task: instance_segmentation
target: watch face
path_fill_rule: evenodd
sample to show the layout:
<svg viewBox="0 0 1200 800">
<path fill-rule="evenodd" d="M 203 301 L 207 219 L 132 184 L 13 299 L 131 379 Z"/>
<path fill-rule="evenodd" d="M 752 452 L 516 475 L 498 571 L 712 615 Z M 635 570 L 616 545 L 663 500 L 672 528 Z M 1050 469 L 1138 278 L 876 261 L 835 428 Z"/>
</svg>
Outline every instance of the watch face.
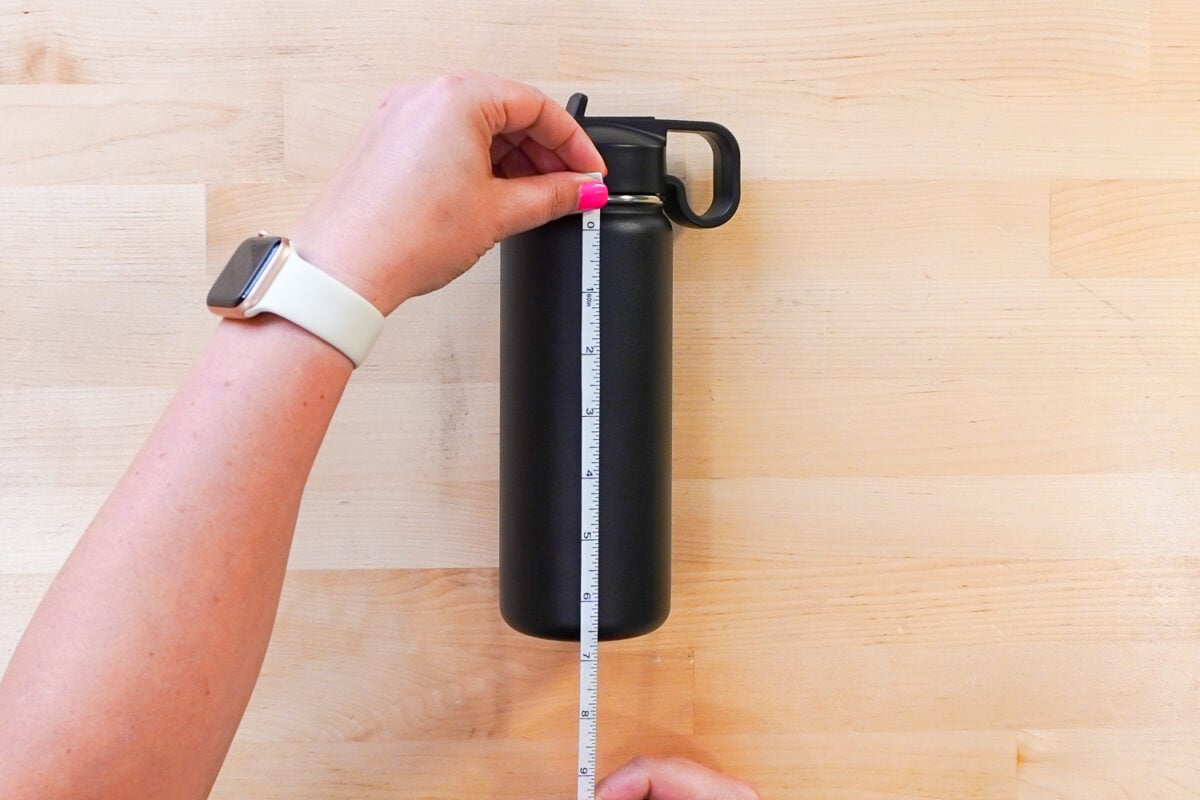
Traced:
<svg viewBox="0 0 1200 800">
<path fill-rule="evenodd" d="M 235 308 L 243 302 L 260 274 L 281 242 L 281 237 L 269 237 L 261 236 L 247 239 L 239 246 L 211 288 L 207 298 L 207 305 L 217 308 Z"/>
</svg>

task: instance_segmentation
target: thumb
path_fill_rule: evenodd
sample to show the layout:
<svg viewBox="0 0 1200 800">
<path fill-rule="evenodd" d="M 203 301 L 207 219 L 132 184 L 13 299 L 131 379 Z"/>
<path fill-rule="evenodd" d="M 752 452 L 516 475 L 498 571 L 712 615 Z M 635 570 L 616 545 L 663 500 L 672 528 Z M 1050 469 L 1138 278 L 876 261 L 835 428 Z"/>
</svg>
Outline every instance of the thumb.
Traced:
<svg viewBox="0 0 1200 800">
<path fill-rule="evenodd" d="M 607 187 L 592 175 L 572 172 L 555 172 L 524 177 L 496 179 L 498 195 L 495 207 L 500 215 L 500 236 L 504 238 L 537 227 L 574 211 L 598 208 L 604 205 L 608 197 Z"/>
<path fill-rule="evenodd" d="M 761 800 L 761 796 L 749 784 L 727 777 L 691 761 L 680 758 L 654 758 L 640 757 L 634 759 L 610 775 L 597 786 L 596 800 Z"/>
<path fill-rule="evenodd" d="M 646 765 L 648 759 L 635 759 L 600 781 L 596 789 L 596 800 L 646 800 L 650 790 L 650 781 L 649 770 Z"/>
</svg>

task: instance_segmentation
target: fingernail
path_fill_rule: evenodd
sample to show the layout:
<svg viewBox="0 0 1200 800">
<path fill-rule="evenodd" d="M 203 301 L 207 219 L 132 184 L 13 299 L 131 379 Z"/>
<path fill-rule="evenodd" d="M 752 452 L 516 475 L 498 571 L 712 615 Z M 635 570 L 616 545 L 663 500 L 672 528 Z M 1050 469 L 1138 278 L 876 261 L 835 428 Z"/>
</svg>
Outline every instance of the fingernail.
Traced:
<svg viewBox="0 0 1200 800">
<path fill-rule="evenodd" d="M 602 182 L 597 181 L 586 183 L 580 186 L 579 192 L 578 209 L 584 211 L 599 209 L 607 203 L 608 197 L 608 190 L 606 185 Z"/>
</svg>

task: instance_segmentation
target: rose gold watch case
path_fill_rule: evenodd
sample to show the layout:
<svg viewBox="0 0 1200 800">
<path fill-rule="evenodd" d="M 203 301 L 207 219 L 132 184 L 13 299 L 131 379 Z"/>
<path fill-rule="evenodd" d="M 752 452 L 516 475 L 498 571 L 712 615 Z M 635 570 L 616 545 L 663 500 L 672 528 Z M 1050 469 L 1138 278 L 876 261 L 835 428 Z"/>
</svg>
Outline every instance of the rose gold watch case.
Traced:
<svg viewBox="0 0 1200 800">
<path fill-rule="evenodd" d="M 280 243 L 271 256 L 270 260 L 257 276 L 246 297 L 238 306 L 232 308 L 208 306 L 211 312 L 222 317 L 234 319 L 244 319 L 252 317 L 257 313 L 255 309 L 265 295 L 271 284 L 292 253 L 291 241 L 285 237 L 280 237 Z M 258 236 L 266 236 L 265 232 L 260 231 Z"/>
</svg>

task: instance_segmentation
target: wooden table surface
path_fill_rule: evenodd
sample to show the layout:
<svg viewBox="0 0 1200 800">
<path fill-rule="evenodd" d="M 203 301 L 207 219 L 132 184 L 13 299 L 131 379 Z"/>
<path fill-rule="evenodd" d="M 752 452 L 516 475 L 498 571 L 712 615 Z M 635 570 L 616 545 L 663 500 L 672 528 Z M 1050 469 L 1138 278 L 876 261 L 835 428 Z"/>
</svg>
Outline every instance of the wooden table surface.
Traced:
<svg viewBox="0 0 1200 800">
<path fill-rule="evenodd" d="M 602 768 L 641 752 L 687 754 L 754 780 L 768 799 L 1181 798 L 1200 794 L 1200 6 L 1190 0 L 839 0 L 731 2 L 317 2 L 0 0 L 0 665 L 7 659 L 40 595 L 161 410 L 214 323 L 201 300 L 237 240 L 260 228 L 287 232 L 390 82 L 473 65 L 537 84 L 557 98 L 588 91 L 594 113 L 710 119 L 730 126 L 743 144 L 744 206 L 726 228 L 678 235 L 674 335 L 674 614 L 659 632 L 603 650 Z M 261 799 L 573 797 L 576 664 L 573 646 L 529 640 L 505 628 L 497 613 L 498 260 L 494 252 L 451 288 L 403 306 L 352 384 L 310 481 L 274 640 L 259 685 L 213 797 Z M 695 150 L 673 141 L 674 162 L 702 181 Z"/>
</svg>

